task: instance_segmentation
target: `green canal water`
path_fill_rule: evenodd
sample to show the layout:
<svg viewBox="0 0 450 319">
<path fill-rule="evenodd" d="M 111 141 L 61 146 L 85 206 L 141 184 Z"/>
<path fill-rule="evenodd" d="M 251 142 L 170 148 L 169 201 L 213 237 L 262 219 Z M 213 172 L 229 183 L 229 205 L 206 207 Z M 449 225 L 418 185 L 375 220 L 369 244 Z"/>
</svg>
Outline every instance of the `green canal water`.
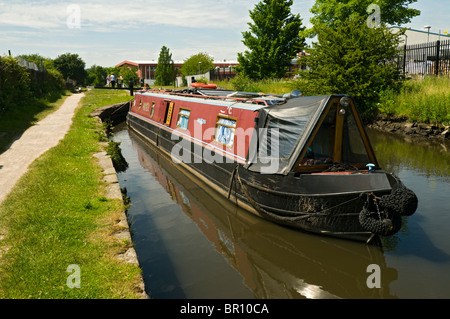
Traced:
<svg viewBox="0 0 450 319">
<path fill-rule="evenodd" d="M 424 298 L 450 298 L 450 145 L 438 142 L 432 143 L 369 130 L 371 140 L 381 166 L 386 170 L 394 173 L 419 196 L 419 206 L 417 212 L 407 219 L 401 231 L 383 242 L 381 247 L 303 233 L 275 225 L 243 211 L 217 194 L 128 130 L 124 125 L 116 130 L 114 140 L 121 143 L 122 152 L 129 165 L 127 171 L 117 174 L 121 187 L 126 189 L 131 201 L 128 217 L 132 225 L 132 234 L 148 293 L 154 299 L 171 299 L 224 298 L 228 299 L 253 298 L 289 299 L 304 298 L 320 299 L 325 298 Z"/>
</svg>

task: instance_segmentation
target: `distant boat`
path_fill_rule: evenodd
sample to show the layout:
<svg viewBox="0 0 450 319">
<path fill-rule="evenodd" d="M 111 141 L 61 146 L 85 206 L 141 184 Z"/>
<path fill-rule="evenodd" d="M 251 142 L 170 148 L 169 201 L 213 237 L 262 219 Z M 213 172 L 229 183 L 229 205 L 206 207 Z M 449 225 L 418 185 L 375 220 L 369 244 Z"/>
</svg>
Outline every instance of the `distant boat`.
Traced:
<svg viewBox="0 0 450 319">
<path fill-rule="evenodd" d="M 215 190 L 250 212 L 278 224 L 319 234 L 368 242 L 380 236 L 391 236 L 400 230 L 403 216 L 412 215 L 417 208 L 418 197 L 395 176 L 384 171 L 380 168 L 352 98 L 345 95 L 303 96 L 297 91 L 284 95 L 191 88 L 186 90 L 170 91 L 154 90 L 136 93 L 135 98 L 127 117 L 129 127 L 151 142 L 175 161 L 204 181 Z"/>
</svg>

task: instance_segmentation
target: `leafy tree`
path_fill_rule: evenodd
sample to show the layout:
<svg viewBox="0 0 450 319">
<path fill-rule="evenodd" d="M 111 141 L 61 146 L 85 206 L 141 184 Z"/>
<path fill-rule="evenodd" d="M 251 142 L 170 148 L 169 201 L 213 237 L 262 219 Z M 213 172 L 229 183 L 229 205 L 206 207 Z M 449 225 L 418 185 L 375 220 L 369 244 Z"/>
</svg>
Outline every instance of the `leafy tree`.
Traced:
<svg viewBox="0 0 450 319">
<path fill-rule="evenodd" d="M 193 55 L 184 61 L 181 70 L 180 70 L 182 75 L 185 76 L 197 74 L 203 74 L 214 68 L 213 58 L 204 52 Z"/>
<path fill-rule="evenodd" d="M 155 85 L 160 85 L 164 86 L 172 84 L 174 79 L 174 63 L 172 59 L 172 55 L 167 47 L 163 46 L 161 49 L 156 70 L 155 71 Z"/>
<path fill-rule="evenodd" d="M 105 86 L 106 83 L 107 69 L 101 66 L 93 65 L 91 67 L 86 70 L 87 71 L 86 84 L 96 86 L 96 87 Z"/>
<path fill-rule="evenodd" d="M 392 32 L 384 24 L 377 28 L 369 28 L 363 19 L 349 18 L 344 21 L 336 21 L 334 29 L 322 25 L 317 27 L 318 41 L 310 51 L 311 55 L 306 58 L 310 70 L 300 74 L 302 79 L 308 80 L 303 83 L 302 89 L 305 95 L 320 94 L 345 94 L 352 95 L 356 100 L 361 110 L 365 113 L 370 114 L 375 110 L 375 106 L 379 99 L 379 93 L 387 88 L 394 89 L 398 88 L 401 82 L 401 73 L 395 61 L 398 54 L 398 46 L 400 35 Z"/>
<path fill-rule="evenodd" d="M 133 79 L 133 83 L 138 83 L 138 78 L 137 74 L 138 68 L 133 66 L 133 67 L 124 66 L 120 69 L 119 74 L 120 75 L 122 75 L 125 85 L 128 85 L 129 81 Z"/>
<path fill-rule="evenodd" d="M 242 42 L 247 46 L 249 50 L 238 54 L 238 60 L 240 64 L 237 69 L 238 72 L 242 72 L 252 79 L 275 78 L 280 78 L 284 76 L 291 61 L 296 55 L 305 45 L 304 38 L 299 33 L 305 29 L 302 26 L 302 21 L 299 14 L 293 15 L 290 8 L 293 4 L 293 0 L 264 0 L 255 5 L 254 11 L 250 11 L 250 16 L 254 23 L 249 23 L 250 30 L 242 33 L 244 38 Z"/>
<path fill-rule="evenodd" d="M 381 23 L 393 25 L 399 25 L 408 23 L 416 16 L 420 15 L 420 11 L 415 9 L 409 8 L 408 5 L 418 1 L 416 0 L 317 0 L 310 11 L 315 15 L 311 18 L 311 22 L 314 26 L 313 28 L 307 31 L 310 35 L 316 34 L 316 27 L 323 26 L 334 27 L 338 21 L 344 21 L 348 18 L 352 18 L 365 17 L 366 20 L 370 15 L 376 12 L 368 8 L 370 5 L 375 4 L 379 6 L 380 12 Z"/>
<path fill-rule="evenodd" d="M 66 54 L 59 55 L 54 61 L 54 65 L 61 73 L 66 80 L 69 79 L 74 80 L 78 84 L 83 84 L 86 77 L 87 73 L 85 69 L 85 63 L 78 54 L 64 53 Z"/>
</svg>

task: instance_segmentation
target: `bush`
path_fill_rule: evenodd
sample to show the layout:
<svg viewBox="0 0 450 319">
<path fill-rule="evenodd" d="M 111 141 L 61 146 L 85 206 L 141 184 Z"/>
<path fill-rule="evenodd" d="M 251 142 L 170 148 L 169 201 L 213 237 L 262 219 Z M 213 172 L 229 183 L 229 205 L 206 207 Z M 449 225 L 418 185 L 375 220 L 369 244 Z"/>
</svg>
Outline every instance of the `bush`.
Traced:
<svg viewBox="0 0 450 319">
<path fill-rule="evenodd" d="M 399 35 L 391 32 L 387 27 L 369 28 L 365 23 L 358 19 L 348 19 L 344 21 L 337 21 L 335 28 L 323 27 L 317 27 L 318 43 L 315 43 L 310 56 L 305 59 L 311 70 L 300 74 L 305 80 L 306 95 L 335 94 L 346 94 L 354 97 L 361 111 L 369 115 L 376 111 L 379 100 L 379 93 L 387 89 L 398 90 L 401 84 L 401 74 L 394 61 L 398 54 Z"/>
<path fill-rule="evenodd" d="M 4 111 L 13 106 L 23 103 L 29 99 L 31 95 L 31 90 L 30 85 L 31 83 L 29 75 L 25 68 L 21 67 L 14 58 L 7 56 L 9 57 L 0 57 L 0 111 Z"/>
<path fill-rule="evenodd" d="M 65 89 L 65 82 L 60 72 L 54 69 L 48 69 L 44 72 L 29 70 L 19 65 L 16 59 L 9 57 L 0 57 L 0 100 L 1 110 L 5 111 L 19 105 L 24 105 L 28 103 L 32 103 L 35 99 L 43 99 L 52 102 L 57 100 L 63 93 Z"/>
</svg>

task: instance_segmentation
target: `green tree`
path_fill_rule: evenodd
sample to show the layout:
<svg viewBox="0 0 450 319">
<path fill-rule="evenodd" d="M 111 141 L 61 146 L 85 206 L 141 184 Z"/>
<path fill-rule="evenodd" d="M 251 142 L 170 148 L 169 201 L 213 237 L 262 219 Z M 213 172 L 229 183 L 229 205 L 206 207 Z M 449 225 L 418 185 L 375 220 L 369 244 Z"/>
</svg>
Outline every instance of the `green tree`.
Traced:
<svg viewBox="0 0 450 319">
<path fill-rule="evenodd" d="M 415 9 L 409 8 L 408 5 L 417 2 L 417 0 L 317 0 L 310 11 L 314 15 L 310 20 L 314 27 L 306 31 L 309 35 L 313 35 L 317 34 L 316 29 L 320 26 L 334 27 L 338 21 L 344 21 L 348 18 L 363 17 L 366 19 L 372 14 L 380 14 L 380 22 L 392 25 L 400 25 L 408 23 L 416 16 L 420 15 L 420 11 Z M 380 12 L 374 12 L 369 6 L 374 4 L 379 6 Z"/>
<path fill-rule="evenodd" d="M 243 32 L 243 42 L 248 49 L 243 53 L 238 53 L 238 60 L 240 64 L 237 69 L 238 72 L 242 72 L 247 76 L 253 79 L 274 78 L 282 78 L 286 74 L 287 68 L 290 64 L 292 59 L 305 45 L 304 38 L 300 36 L 300 32 L 304 30 L 301 19 L 299 14 L 293 15 L 290 10 L 294 0 L 264 0 L 255 5 L 254 11 L 250 11 L 250 16 L 254 23 L 249 23 L 250 30 Z"/>
<path fill-rule="evenodd" d="M 155 71 L 155 85 L 160 85 L 164 86 L 172 84 L 174 80 L 174 63 L 172 59 L 172 55 L 167 47 L 163 46 L 161 49 L 156 70 Z"/>
<path fill-rule="evenodd" d="M 181 69 L 181 73 L 184 77 L 190 75 L 199 74 L 203 74 L 214 68 L 213 58 L 206 53 L 201 52 L 197 54 L 193 55 L 184 61 Z"/>
<path fill-rule="evenodd" d="M 54 65 L 56 69 L 60 71 L 66 81 L 69 79 L 75 81 L 79 85 L 83 84 L 85 79 L 87 75 L 85 68 L 85 63 L 82 59 L 78 54 L 64 53 L 66 54 L 59 55 L 54 61 Z"/>
<path fill-rule="evenodd" d="M 122 75 L 124 84 L 127 86 L 130 80 L 132 80 L 134 84 L 135 83 L 138 83 L 138 77 L 137 73 L 138 69 L 137 67 L 132 67 L 124 66 L 120 69 L 119 74 L 120 75 Z"/>
<path fill-rule="evenodd" d="M 101 66 L 93 65 L 91 67 L 86 70 L 87 71 L 86 84 L 88 85 L 92 85 L 96 87 L 106 86 L 105 85 L 106 83 L 107 69 Z"/>
<path fill-rule="evenodd" d="M 379 93 L 386 89 L 398 89 L 401 83 L 401 73 L 395 61 L 398 54 L 398 46 L 400 35 L 392 32 L 384 24 L 377 28 L 369 28 L 363 19 L 349 18 L 344 21 L 336 21 L 334 29 L 322 25 L 317 28 L 318 40 L 310 51 L 311 55 L 306 58 L 310 70 L 300 73 L 302 79 L 307 79 L 302 88 L 305 95 L 331 94 L 346 94 L 354 96 L 362 112 L 369 114 L 375 111 L 375 106 L 379 99 Z"/>
</svg>

